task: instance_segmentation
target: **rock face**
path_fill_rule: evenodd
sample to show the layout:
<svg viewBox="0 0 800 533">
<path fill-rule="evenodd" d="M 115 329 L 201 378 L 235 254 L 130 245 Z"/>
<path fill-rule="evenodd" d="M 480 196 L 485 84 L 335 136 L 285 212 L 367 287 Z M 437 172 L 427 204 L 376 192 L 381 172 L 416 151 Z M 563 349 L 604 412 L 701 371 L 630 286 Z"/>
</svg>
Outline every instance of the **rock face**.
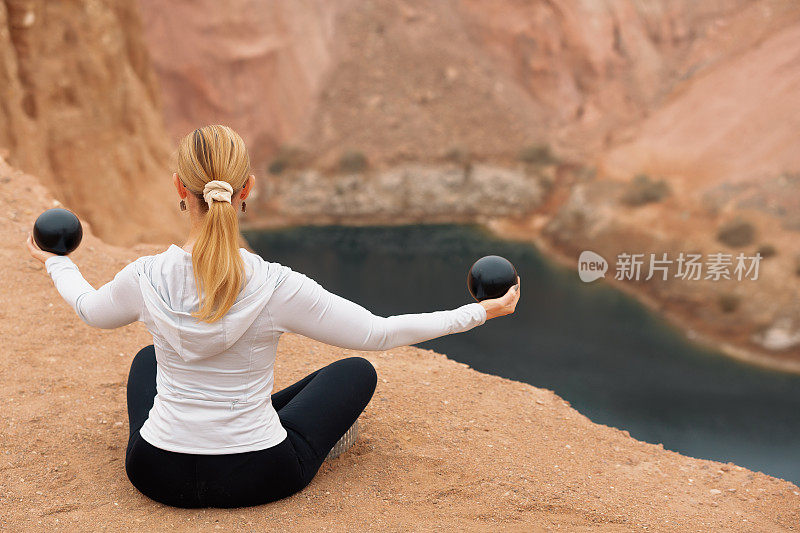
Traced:
<svg viewBox="0 0 800 533">
<path fill-rule="evenodd" d="M 175 139 L 206 123 L 225 123 L 239 132 L 248 144 L 253 161 L 261 168 L 268 155 L 289 139 L 294 139 L 307 122 L 314 105 L 320 81 L 332 59 L 337 13 L 350 2 L 319 0 L 302 0 L 287 2 L 276 0 L 236 0 L 232 2 L 181 0 L 166 2 L 158 0 L 140 0 L 146 40 L 150 47 L 154 66 L 161 83 L 167 128 Z"/>
<path fill-rule="evenodd" d="M 800 8 L 788 2 L 743 11 L 718 30 L 729 38 L 735 36 L 739 39 L 734 50 L 726 49 L 725 44 L 710 57 L 696 57 L 697 64 L 692 75 L 678 82 L 663 103 L 627 133 L 602 159 L 603 170 L 611 176 L 626 178 L 638 172 L 672 176 L 692 183 L 695 190 L 704 190 L 722 183 L 735 184 L 744 181 L 777 179 L 782 173 L 800 171 L 800 152 L 797 148 L 797 133 L 800 128 L 800 101 L 796 95 L 800 83 Z"/>
<path fill-rule="evenodd" d="M 685 60 L 687 70 L 648 115 L 619 133 L 609 147 L 596 155 L 597 180 L 574 185 L 546 229 L 548 238 L 573 256 L 583 249 L 592 249 L 610 258 L 622 253 L 702 252 L 707 262 L 711 254 L 761 256 L 757 280 L 742 281 L 735 278 L 709 279 L 687 282 L 671 279 L 666 282 L 631 284 L 636 291 L 654 297 L 660 309 L 681 316 L 681 323 L 709 334 L 734 356 L 796 372 L 800 371 L 800 307 L 795 296 L 800 289 L 800 242 L 797 238 L 800 197 L 800 152 L 796 149 L 800 114 L 800 100 L 796 95 L 800 82 L 797 60 L 800 55 L 800 5 L 780 2 L 753 2 L 714 24 L 708 35 L 694 43 Z M 636 206 L 626 205 L 623 193 L 635 182 L 634 175 L 665 183 L 670 193 L 657 201 Z M 722 230 L 734 220 L 743 231 L 740 238 L 726 239 Z"/>
<path fill-rule="evenodd" d="M 326 221 L 340 223 L 374 222 L 379 221 L 399 223 L 470 221 L 483 217 L 521 215 L 536 209 L 545 198 L 547 178 L 524 167 L 512 169 L 480 164 L 463 167 L 455 165 L 443 166 L 406 164 L 379 171 L 325 175 L 315 170 L 298 171 L 287 176 L 272 177 L 267 184 L 266 202 L 258 205 L 258 213 L 248 218 L 248 223 L 257 226 L 261 221 L 258 214 L 268 219 Z"/>
<path fill-rule="evenodd" d="M 227 3 L 141 0 L 148 43 L 163 87 L 166 115 L 173 134 L 180 134 L 202 122 L 223 121 L 245 132 L 259 166 L 282 144 L 307 145 L 318 162 L 329 163 L 350 147 L 364 151 L 371 160 L 392 163 L 409 159 L 429 161 L 456 147 L 483 158 L 515 159 L 523 145 L 544 141 L 557 145 L 561 152 L 586 156 L 612 144 L 622 127 L 636 123 L 664 102 L 677 83 L 738 50 L 725 33 L 727 25 L 745 19 L 756 24 L 736 40 L 753 44 L 786 12 L 785 2 L 712 1 L 647 2 L 619 1 L 535 3 L 506 0 L 490 3 L 472 0 L 339 2 L 234 0 Z"/>
<path fill-rule="evenodd" d="M 183 226 L 177 210 L 177 194 L 169 195 L 168 145 L 160 114 L 156 84 L 141 37 L 141 27 L 136 6 L 128 2 L 104 1 L 82 2 L 53 2 L 41 0 L 3 0 L 0 4 L 0 148 L 19 167 L 38 174 L 61 202 L 91 224 L 96 233 L 111 243 L 124 244 L 138 241 L 165 242 L 178 237 Z"/>
<path fill-rule="evenodd" d="M 280 176 L 266 191 L 277 208 L 271 216 L 293 213 L 325 220 L 351 208 L 359 218 L 371 209 L 357 198 L 343 199 L 346 190 L 380 193 L 371 204 L 401 206 L 410 195 L 405 188 L 383 188 L 384 179 L 419 172 L 411 181 L 444 179 L 432 187 L 448 194 L 448 171 L 426 172 L 423 168 L 445 165 L 454 152 L 469 161 L 515 168 L 526 147 L 552 145 L 557 158 L 596 169 L 600 179 L 628 180 L 640 172 L 668 178 L 676 195 L 690 202 L 703 193 L 720 196 L 716 188 L 749 180 L 769 180 L 800 169 L 800 151 L 793 149 L 800 107 L 793 95 L 800 69 L 791 68 L 800 42 L 800 5 L 780 0 L 737 0 L 640 2 L 625 0 L 538 2 L 457 0 L 392 2 L 240 0 L 210 2 L 140 0 L 147 42 L 162 86 L 165 117 L 174 136 L 205 122 L 227 122 L 244 133 L 257 171 L 263 173 L 273 157 L 280 161 L 282 148 L 305 153 L 302 171 Z M 330 179 L 319 179 L 318 171 L 328 174 L 348 151 L 362 154 L 373 171 Z M 467 198 L 443 200 L 435 212 L 456 219 L 464 214 L 457 207 L 472 204 Z M 384 218 L 392 219 L 400 210 L 391 207 Z M 601 208 L 617 217 L 613 203 Z M 568 193 L 550 203 L 566 202 Z M 535 210 L 542 202 L 524 203 Z"/>
</svg>

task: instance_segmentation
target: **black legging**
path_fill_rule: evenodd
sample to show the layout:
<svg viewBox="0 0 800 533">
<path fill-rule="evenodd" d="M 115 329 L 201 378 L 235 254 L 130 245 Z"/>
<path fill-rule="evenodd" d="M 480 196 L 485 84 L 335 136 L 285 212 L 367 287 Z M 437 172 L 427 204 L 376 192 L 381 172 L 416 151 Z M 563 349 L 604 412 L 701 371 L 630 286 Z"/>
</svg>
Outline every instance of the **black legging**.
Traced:
<svg viewBox="0 0 800 533">
<path fill-rule="evenodd" d="M 160 449 L 146 442 L 138 433 L 153 406 L 156 393 L 156 363 L 154 347 L 150 345 L 142 349 L 133 359 L 127 386 L 127 395 L 130 435 L 126 453 L 125 468 L 131 483 L 142 493 L 154 500 L 171 506 L 187 508 L 208 507 L 240 507 L 257 505 L 277 500 L 298 492 L 310 482 L 335 444 L 353 424 L 369 402 L 375 390 L 377 376 L 374 367 L 364 358 L 352 357 L 336 361 L 316 371 L 284 389 L 272 395 L 272 402 L 289 436 L 280 443 L 264 450 L 220 455 L 204 455 L 173 452 Z"/>
</svg>

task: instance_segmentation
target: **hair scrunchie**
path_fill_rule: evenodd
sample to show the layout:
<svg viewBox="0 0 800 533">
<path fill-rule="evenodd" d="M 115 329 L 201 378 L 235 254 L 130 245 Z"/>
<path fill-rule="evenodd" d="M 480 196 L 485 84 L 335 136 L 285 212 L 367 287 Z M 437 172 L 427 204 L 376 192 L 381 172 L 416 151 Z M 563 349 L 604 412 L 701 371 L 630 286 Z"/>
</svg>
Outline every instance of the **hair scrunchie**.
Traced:
<svg viewBox="0 0 800 533">
<path fill-rule="evenodd" d="M 204 185 L 203 196 L 210 208 L 213 201 L 217 201 L 231 203 L 231 199 L 233 192 L 233 187 L 228 182 L 219 180 L 211 180 Z"/>
</svg>

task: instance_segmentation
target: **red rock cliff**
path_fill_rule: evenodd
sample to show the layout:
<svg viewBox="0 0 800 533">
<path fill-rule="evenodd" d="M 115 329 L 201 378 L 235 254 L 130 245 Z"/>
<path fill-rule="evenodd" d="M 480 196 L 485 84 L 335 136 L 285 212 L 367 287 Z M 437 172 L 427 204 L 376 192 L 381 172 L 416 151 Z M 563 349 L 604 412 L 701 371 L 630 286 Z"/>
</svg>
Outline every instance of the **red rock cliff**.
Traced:
<svg viewBox="0 0 800 533">
<path fill-rule="evenodd" d="M 141 25 L 135 4 L 112 1 L 55 2 L 40 0 L 2 0 L 0 6 L 0 147 L 16 166 L 39 175 L 60 201 L 89 223 L 97 234 L 110 243 L 126 244 L 138 241 L 166 242 L 180 235 L 183 222 L 178 216 L 176 195 L 170 193 L 167 164 L 169 143 L 163 129 L 158 100 L 158 90 L 141 37 Z"/>
</svg>

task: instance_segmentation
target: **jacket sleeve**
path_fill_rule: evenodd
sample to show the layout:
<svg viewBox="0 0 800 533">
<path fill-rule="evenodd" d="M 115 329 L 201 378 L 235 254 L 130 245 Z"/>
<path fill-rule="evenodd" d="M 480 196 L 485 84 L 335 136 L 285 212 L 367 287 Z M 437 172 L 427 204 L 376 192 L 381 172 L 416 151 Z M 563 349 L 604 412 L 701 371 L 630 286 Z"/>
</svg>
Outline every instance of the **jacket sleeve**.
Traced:
<svg viewBox="0 0 800 533">
<path fill-rule="evenodd" d="M 361 306 L 326 290 L 317 282 L 303 274 L 291 271 L 278 286 L 273 294 L 269 305 L 274 325 L 280 332 L 294 332 L 316 340 L 343 348 L 365 350 L 387 350 L 395 347 L 414 344 L 449 334 L 463 332 L 485 323 L 487 311 L 478 303 L 469 303 L 455 309 L 415 314 L 407 314 L 384 317 L 377 316 Z"/>
<path fill-rule="evenodd" d="M 55 256 L 47 259 L 45 263 L 46 268 L 54 283 L 56 288 L 63 298 L 87 325 L 104 329 L 111 329 L 127 325 L 140 319 L 143 304 L 134 262 L 127 264 L 112 280 L 96 290 L 86 281 L 73 261 L 68 256 Z"/>
</svg>

